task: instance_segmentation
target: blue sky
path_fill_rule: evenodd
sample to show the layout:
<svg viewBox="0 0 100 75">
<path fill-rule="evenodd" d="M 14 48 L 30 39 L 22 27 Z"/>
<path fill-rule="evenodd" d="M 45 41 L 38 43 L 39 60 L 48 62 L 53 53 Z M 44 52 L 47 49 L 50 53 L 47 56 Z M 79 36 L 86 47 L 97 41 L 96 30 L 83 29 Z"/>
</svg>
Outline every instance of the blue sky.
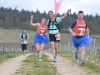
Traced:
<svg viewBox="0 0 100 75">
<path fill-rule="evenodd" d="M 37 7 L 40 11 L 40 12 L 44 12 L 44 11 L 48 12 L 49 10 L 53 10 L 54 12 L 54 0 L 0 0 L 0 6 L 9 7 L 7 8 L 12 7 L 13 8 L 18 7 L 16 8 L 20 10 L 23 9 L 32 11 L 36 11 Z M 67 11 L 68 8 L 71 8 L 72 10 L 72 12 L 70 13 L 76 12 L 76 14 L 79 10 L 83 10 L 84 12 L 84 14 L 90 14 L 94 15 L 98 13 L 100 16 L 100 0 L 63 0 L 62 4 L 60 8 L 59 13 L 61 13 L 61 14 Z"/>
</svg>

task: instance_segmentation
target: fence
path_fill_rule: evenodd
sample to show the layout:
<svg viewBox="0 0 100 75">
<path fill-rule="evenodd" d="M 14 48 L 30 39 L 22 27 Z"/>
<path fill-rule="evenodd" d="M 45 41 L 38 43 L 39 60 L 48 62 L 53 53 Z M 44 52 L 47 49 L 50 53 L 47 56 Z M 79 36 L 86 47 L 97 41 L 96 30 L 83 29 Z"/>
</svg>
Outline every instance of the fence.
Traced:
<svg viewBox="0 0 100 75">
<path fill-rule="evenodd" d="M 19 43 L 0 43 L 0 54 L 9 53 L 18 52 L 22 52 L 21 48 L 21 44 Z M 90 45 L 86 48 L 87 54 L 91 55 L 92 54 L 96 54 L 98 51 L 100 54 L 100 40 L 98 40 L 94 39 L 91 45 Z M 75 49 L 72 43 L 70 42 L 66 43 L 68 44 L 61 44 L 60 42 L 59 46 L 59 50 L 61 50 L 69 52 L 74 52 L 74 48 Z M 32 52 L 36 51 L 35 50 L 35 45 L 34 47 L 33 43 L 29 42 L 31 43 L 28 43 L 27 50 L 29 53 Z M 49 45 L 44 48 L 47 50 L 44 50 L 50 52 L 51 50 L 50 46 L 51 47 L 50 45 Z"/>
<path fill-rule="evenodd" d="M 18 52 L 22 52 L 21 45 L 20 43 L 0 43 L 0 54 L 11 53 Z M 27 48 L 27 52 L 34 52 L 35 50 L 35 45 L 34 47 L 33 43 L 28 43 Z"/>
<path fill-rule="evenodd" d="M 92 54 L 96 54 L 98 51 L 100 54 L 100 40 L 98 40 L 94 39 L 92 43 L 92 44 L 87 47 L 86 46 L 86 50 L 87 54 L 91 55 Z M 59 50 L 70 52 L 74 52 L 74 48 L 75 49 L 72 43 L 70 42 L 66 43 L 68 44 L 61 44 L 60 42 L 59 46 Z M 51 50 L 51 48 L 49 48 L 46 50 L 50 52 Z"/>
</svg>

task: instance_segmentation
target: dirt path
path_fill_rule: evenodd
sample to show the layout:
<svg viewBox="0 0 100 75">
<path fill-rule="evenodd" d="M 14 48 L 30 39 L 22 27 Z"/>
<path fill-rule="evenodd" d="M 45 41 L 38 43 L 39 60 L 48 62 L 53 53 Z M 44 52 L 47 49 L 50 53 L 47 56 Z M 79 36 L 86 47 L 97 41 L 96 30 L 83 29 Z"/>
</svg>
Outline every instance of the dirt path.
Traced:
<svg viewBox="0 0 100 75">
<path fill-rule="evenodd" d="M 8 60 L 8 61 L 3 63 L 3 64 L 0 65 L 0 75 L 11 75 L 15 73 L 16 71 L 16 70 L 20 69 L 23 63 L 23 60 L 25 60 L 27 56 L 32 55 L 30 54 L 26 54 L 24 57 L 24 55 L 16 57 L 17 58 L 12 58 Z"/>
<path fill-rule="evenodd" d="M 58 71 L 61 75 L 91 75 L 86 73 L 85 73 L 82 69 L 75 64 L 71 62 L 71 61 L 64 58 L 60 56 L 58 58 L 58 62 L 53 63 L 53 61 L 52 64 L 54 64 L 55 68 L 56 66 Z M 48 53 L 44 53 L 47 55 L 48 55 L 51 60 L 53 59 L 53 58 L 52 54 Z"/>
</svg>

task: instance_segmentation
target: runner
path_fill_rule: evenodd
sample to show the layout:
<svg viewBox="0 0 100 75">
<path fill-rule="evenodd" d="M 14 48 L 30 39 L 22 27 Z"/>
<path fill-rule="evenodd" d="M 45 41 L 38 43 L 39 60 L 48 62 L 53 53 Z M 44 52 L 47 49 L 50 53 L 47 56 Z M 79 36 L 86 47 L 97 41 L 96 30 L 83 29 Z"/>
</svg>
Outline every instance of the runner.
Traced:
<svg viewBox="0 0 100 75">
<path fill-rule="evenodd" d="M 81 51 L 81 65 L 84 65 L 85 63 L 84 59 L 85 57 L 85 52 L 86 54 L 85 49 L 85 47 L 89 45 L 90 43 L 91 45 L 92 40 L 93 39 L 89 37 L 89 27 L 88 29 L 87 24 L 83 19 L 83 15 L 84 17 L 83 11 L 79 11 L 78 14 L 78 19 L 73 22 L 69 28 L 69 32 L 73 35 L 72 38 L 73 45 L 75 46 L 75 54 L 74 58 L 77 63 L 78 61 L 78 57 L 79 47 Z"/>
<path fill-rule="evenodd" d="M 27 34 L 25 29 L 23 29 L 22 33 L 20 35 L 21 44 L 23 53 L 24 53 L 24 56 L 26 54 L 27 46 L 28 41 L 27 40 L 29 37 L 28 32 Z"/>
<path fill-rule="evenodd" d="M 37 49 L 36 56 L 38 57 L 38 61 L 41 62 L 42 61 L 41 56 L 42 58 L 43 51 L 45 44 L 48 44 L 49 42 L 49 40 L 47 36 L 47 28 L 45 24 L 46 23 L 46 19 L 44 18 L 42 18 L 41 23 L 35 23 L 31 22 L 33 21 L 33 15 L 31 15 L 30 25 L 35 26 L 37 26 L 37 30 L 35 35 L 34 38 L 34 42 L 36 46 L 36 51 Z"/>
<path fill-rule="evenodd" d="M 63 19 L 71 12 L 71 9 L 68 9 L 67 13 L 61 17 L 55 17 L 53 11 L 49 11 L 48 14 L 50 19 L 48 20 L 46 24 L 48 27 L 49 34 L 49 38 L 51 43 L 52 50 L 54 58 L 53 62 L 57 62 L 57 56 L 58 44 L 61 38 L 60 37 L 60 29 L 59 24 L 62 20 Z"/>
</svg>

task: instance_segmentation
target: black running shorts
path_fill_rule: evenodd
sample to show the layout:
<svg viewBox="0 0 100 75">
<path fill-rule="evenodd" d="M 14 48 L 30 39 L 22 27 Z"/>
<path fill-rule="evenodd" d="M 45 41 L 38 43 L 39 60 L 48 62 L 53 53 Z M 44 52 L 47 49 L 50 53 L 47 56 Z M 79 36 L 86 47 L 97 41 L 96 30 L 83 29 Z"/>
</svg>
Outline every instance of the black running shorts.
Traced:
<svg viewBox="0 0 100 75">
<path fill-rule="evenodd" d="M 59 42 L 61 40 L 56 40 L 56 39 L 55 35 L 57 34 L 49 34 L 50 43 L 51 42 Z"/>
<path fill-rule="evenodd" d="M 27 44 L 21 44 L 22 48 L 22 50 L 27 50 Z"/>
</svg>

